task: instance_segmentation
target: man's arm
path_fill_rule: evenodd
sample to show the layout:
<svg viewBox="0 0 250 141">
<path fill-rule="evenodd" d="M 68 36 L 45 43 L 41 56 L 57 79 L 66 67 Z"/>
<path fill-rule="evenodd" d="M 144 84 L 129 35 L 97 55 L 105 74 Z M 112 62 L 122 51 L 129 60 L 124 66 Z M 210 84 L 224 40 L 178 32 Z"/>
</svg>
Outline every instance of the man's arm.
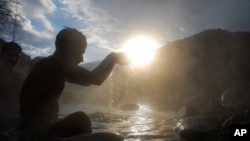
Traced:
<svg viewBox="0 0 250 141">
<path fill-rule="evenodd" d="M 78 67 L 72 72 L 68 74 L 67 73 L 66 81 L 73 83 L 77 83 L 76 84 L 88 86 L 92 84 L 98 85 L 102 84 L 104 80 L 105 80 L 112 70 L 117 60 L 117 54 L 113 53 L 110 53 L 93 71 L 89 71 L 86 69 L 79 67 Z"/>
</svg>

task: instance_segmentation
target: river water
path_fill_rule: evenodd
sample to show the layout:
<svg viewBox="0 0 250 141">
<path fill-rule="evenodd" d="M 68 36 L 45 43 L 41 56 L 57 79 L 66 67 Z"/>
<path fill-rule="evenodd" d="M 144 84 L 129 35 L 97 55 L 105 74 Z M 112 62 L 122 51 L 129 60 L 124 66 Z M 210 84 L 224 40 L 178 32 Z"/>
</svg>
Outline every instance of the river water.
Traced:
<svg viewBox="0 0 250 141">
<path fill-rule="evenodd" d="M 139 109 L 132 111 L 124 111 L 114 108 L 107 108 L 95 105 L 82 104 L 72 105 L 62 104 L 60 111 L 60 116 L 63 117 L 73 112 L 79 111 L 83 111 L 88 114 L 92 122 L 92 126 L 93 132 L 115 132 L 120 134 L 124 136 L 126 141 L 178 141 L 176 134 L 174 130 L 175 122 L 173 117 L 174 113 L 154 111 L 147 105 L 139 104 Z"/>
</svg>

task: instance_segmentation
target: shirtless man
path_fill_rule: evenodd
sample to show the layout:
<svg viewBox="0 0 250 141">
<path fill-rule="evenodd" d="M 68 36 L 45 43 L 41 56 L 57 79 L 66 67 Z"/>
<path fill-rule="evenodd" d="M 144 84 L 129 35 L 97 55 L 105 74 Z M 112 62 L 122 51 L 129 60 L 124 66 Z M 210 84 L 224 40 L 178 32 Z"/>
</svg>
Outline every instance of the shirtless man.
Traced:
<svg viewBox="0 0 250 141">
<path fill-rule="evenodd" d="M 56 49 L 54 54 L 43 59 L 35 65 L 27 77 L 22 88 L 20 99 L 20 127 L 21 133 L 25 134 L 33 132 L 40 133 L 49 133 L 47 134 L 55 133 L 61 137 L 68 137 L 85 133 L 91 133 L 91 123 L 85 112 L 76 112 L 60 120 L 58 118 L 59 106 L 58 102 L 65 85 L 65 81 L 81 85 L 88 86 L 92 84 L 99 85 L 107 78 L 116 63 L 121 64 L 127 64 L 127 59 L 123 53 L 110 53 L 92 72 L 78 66 L 79 62 L 83 62 L 83 55 L 85 52 L 87 44 L 86 37 L 80 32 L 72 28 L 65 28 L 57 34 L 55 43 Z"/>
</svg>

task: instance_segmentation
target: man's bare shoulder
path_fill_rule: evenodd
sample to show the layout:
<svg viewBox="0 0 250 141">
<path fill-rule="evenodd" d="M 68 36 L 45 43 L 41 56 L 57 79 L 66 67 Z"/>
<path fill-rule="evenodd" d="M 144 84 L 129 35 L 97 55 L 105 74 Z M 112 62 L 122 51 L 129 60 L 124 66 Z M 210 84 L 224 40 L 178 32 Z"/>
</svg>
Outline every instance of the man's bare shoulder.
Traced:
<svg viewBox="0 0 250 141">
<path fill-rule="evenodd" d="M 35 68 L 42 67 L 40 66 L 45 66 L 51 64 L 52 61 L 53 63 L 52 59 L 53 58 L 49 56 L 47 57 L 38 57 L 34 58 L 31 62 L 32 69 Z"/>
<path fill-rule="evenodd" d="M 43 57 L 36 60 L 35 61 L 37 62 L 33 62 L 33 65 L 31 70 L 35 71 L 39 70 L 50 69 L 57 68 L 59 65 L 58 61 L 56 61 L 53 57 L 49 56 L 47 57 Z"/>
<path fill-rule="evenodd" d="M 61 73 L 60 72 L 60 68 L 57 66 L 59 66 L 57 62 L 53 58 L 49 56 L 50 57 L 45 57 L 40 60 L 34 64 L 28 76 L 33 79 L 35 78 L 38 79 L 46 79 L 46 77 L 53 76 L 55 74 Z"/>
</svg>

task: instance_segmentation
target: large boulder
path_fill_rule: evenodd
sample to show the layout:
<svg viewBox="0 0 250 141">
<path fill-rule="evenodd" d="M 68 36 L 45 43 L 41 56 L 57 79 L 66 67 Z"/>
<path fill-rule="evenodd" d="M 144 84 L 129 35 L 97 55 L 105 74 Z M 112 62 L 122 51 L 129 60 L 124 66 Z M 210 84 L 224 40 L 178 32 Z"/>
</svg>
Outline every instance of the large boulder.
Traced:
<svg viewBox="0 0 250 141">
<path fill-rule="evenodd" d="M 120 106 L 120 109 L 126 111 L 134 111 L 139 109 L 140 108 L 138 104 L 135 104 L 132 103 L 128 104 L 124 104 Z"/>
<path fill-rule="evenodd" d="M 180 119 L 177 123 L 175 129 L 177 132 L 178 136 L 181 141 L 210 141 L 216 136 L 218 132 L 220 127 L 216 119 L 203 116 L 199 116 L 201 115 L 197 116 L 194 116 Z"/>
<path fill-rule="evenodd" d="M 176 119 L 186 118 L 189 117 L 194 116 L 199 114 L 199 112 L 191 106 L 187 105 L 182 107 L 181 107 L 176 114 Z"/>
<path fill-rule="evenodd" d="M 228 89 L 222 94 L 221 101 L 223 106 L 225 107 L 233 110 L 233 114 L 235 114 L 239 116 L 244 115 L 248 113 L 250 109 L 249 98 L 250 100 L 250 84 L 249 82 L 247 83 L 243 83 L 237 84 L 233 86 Z"/>
</svg>

